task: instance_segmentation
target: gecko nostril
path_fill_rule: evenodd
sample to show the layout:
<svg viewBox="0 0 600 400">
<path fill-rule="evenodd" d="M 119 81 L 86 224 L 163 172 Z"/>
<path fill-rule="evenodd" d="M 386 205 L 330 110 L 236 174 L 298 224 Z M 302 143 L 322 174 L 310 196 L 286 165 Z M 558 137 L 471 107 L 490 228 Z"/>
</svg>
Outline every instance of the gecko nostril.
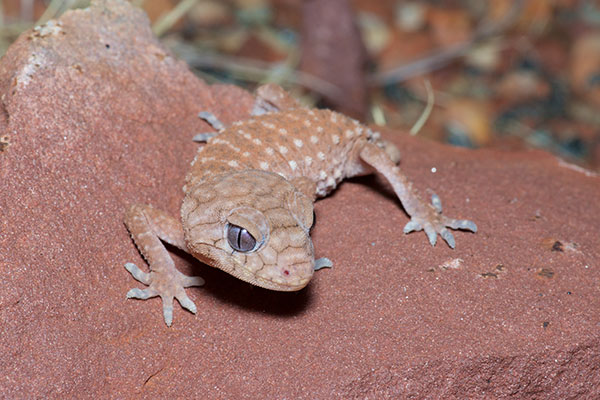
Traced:
<svg viewBox="0 0 600 400">
<path fill-rule="evenodd" d="M 227 239 L 229 244 L 234 250 L 242 252 L 250 252 L 255 248 L 256 244 L 256 240 L 246 229 L 236 225 L 228 224 L 227 227 Z"/>
</svg>

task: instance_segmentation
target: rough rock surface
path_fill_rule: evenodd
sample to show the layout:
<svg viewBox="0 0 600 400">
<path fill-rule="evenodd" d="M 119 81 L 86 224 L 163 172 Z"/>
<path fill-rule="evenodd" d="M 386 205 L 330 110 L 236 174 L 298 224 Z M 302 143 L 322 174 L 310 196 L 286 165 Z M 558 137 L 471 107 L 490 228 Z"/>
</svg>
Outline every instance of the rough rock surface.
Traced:
<svg viewBox="0 0 600 400">
<path fill-rule="evenodd" d="M 208 128 L 195 117 L 199 110 L 210 110 L 227 122 L 246 116 L 253 97 L 233 87 L 207 87 L 153 40 L 144 16 L 122 1 L 98 1 L 89 9 L 66 13 L 59 21 L 22 35 L 0 62 L 1 128 L 0 167 L 0 398 L 78 397 L 329 398 L 441 397 L 446 398 L 599 398 L 600 386 L 600 179 L 541 152 L 511 153 L 460 150 L 394 134 L 388 136 L 403 149 L 402 167 L 423 193 L 432 187 L 441 197 L 448 215 L 472 218 L 480 227 L 478 234 L 456 233 L 456 251 L 441 244 L 432 249 L 422 232 L 405 236 L 400 231 L 408 219 L 384 182 L 374 176 L 353 180 L 316 205 L 317 222 L 312 233 L 317 255 L 332 258 L 335 268 L 319 271 L 307 289 L 297 293 L 279 293 L 258 289 L 178 253 L 175 260 L 181 269 L 205 277 L 206 287 L 187 289 L 200 310 L 196 316 L 176 307 L 172 329 L 162 321 L 160 300 L 137 301 L 124 299 L 128 288 L 138 285 L 122 266 L 129 261 L 144 265 L 121 221 L 127 205 L 143 201 L 177 214 L 184 174 L 197 146 L 190 141 L 194 133 Z"/>
</svg>

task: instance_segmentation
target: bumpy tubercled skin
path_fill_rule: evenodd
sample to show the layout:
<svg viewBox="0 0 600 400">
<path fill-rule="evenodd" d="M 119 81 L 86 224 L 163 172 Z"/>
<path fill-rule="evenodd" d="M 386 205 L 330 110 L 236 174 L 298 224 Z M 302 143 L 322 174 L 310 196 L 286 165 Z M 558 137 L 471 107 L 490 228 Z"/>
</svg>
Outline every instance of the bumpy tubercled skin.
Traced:
<svg viewBox="0 0 600 400">
<path fill-rule="evenodd" d="M 198 151 L 187 176 L 180 219 L 176 219 L 148 205 L 133 205 L 127 213 L 125 223 L 136 245 L 151 267 L 148 274 L 130 262 L 124 265 L 134 278 L 148 286 L 144 289 L 131 289 L 126 297 L 142 299 L 158 296 L 162 298 L 164 320 L 169 327 L 173 321 L 173 298 L 194 314 L 197 308 L 185 293 L 185 287 L 200 286 L 205 282 L 199 277 L 188 277 L 177 270 L 161 240 L 192 254 L 197 259 L 254 285 L 277 291 L 296 291 L 306 287 L 316 269 L 332 265 L 327 258 L 315 259 L 313 245 L 309 234 L 313 221 L 313 203 L 317 198 L 327 196 L 345 178 L 379 171 L 389 182 L 411 218 L 403 232 L 424 230 L 431 244 L 435 245 L 438 233 L 453 249 L 456 243 L 448 228 L 476 231 L 476 225 L 472 221 L 447 218 L 441 214 L 441 200 L 434 194 L 431 204 L 422 201 L 398 167 L 399 152 L 394 146 L 380 139 L 378 134 L 354 120 L 336 112 L 303 108 L 279 86 L 270 84 L 259 88 L 252 118 L 224 127 L 212 113 L 204 112 L 199 115 L 217 131 L 197 135 L 194 140 L 207 143 Z"/>
</svg>

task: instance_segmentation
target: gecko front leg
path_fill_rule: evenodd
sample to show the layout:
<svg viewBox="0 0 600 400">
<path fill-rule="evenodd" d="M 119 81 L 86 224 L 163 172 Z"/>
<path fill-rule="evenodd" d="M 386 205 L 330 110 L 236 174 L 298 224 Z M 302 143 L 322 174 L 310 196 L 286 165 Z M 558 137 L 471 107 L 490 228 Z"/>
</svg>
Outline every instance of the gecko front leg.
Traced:
<svg viewBox="0 0 600 400">
<path fill-rule="evenodd" d="M 389 181 L 407 213 L 411 218 L 404 228 L 405 233 L 424 230 L 432 246 L 436 244 L 438 233 L 452 249 L 455 245 L 454 235 L 446 228 L 467 230 L 477 232 L 476 224 L 468 220 L 461 220 L 449 218 L 441 214 L 441 201 L 437 195 L 433 195 L 431 204 L 423 202 L 412 189 L 412 185 L 392 160 L 386 151 L 371 143 L 367 143 L 360 153 L 361 159 L 380 173 Z"/>
<path fill-rule="evenodd" d="M 127 298 L 146 299 L 157 296 L 162 297 L 164 319 L 167 326 L 171 326 L 173 315 L 173 298 L 177 299 L 181 306 L 195 314 L 196 307 L 186 294 L 184 288 L 204 285 L 204 280 L 200 277 L 188 277 L 177 270 L 171 257 L 161 241 L 162 240 L 187 252 L 181 223 L 176 219 L 148 205 L 135 205 L 130 208 L 125 218 L 125 223 L 137 247 L 147 261 L 150 267 L 150 273 L 143 272 L 134 263 L 127 263 L 125 267 L 135 279 L 147 285 L 146 289 L 133 288 L 127 294 Z"/>
</svg>

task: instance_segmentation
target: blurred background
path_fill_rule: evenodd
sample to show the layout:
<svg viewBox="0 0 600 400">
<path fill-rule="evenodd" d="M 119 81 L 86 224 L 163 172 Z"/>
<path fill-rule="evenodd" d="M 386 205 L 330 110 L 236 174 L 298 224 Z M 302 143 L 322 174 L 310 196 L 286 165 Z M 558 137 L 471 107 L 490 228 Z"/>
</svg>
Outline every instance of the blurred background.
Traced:
<svg viewBox="0 0 600 400">
<path fill-rule="evenodd" d="M 473 148 L 490 147 L 508 150 L 541 148 L 587 168 L 600 172 L 600 2 L 589 0 L 446 0 L 415 1 L 383 0 L 131 0 L 149 15 L 155 35 L 179 58 L 185 60 L 199 77 L 211 83 L 229 83 L 252 90 L 263 82 L 275 82 L 283 86 L 308 105 L 338 110 L 368 123 L 385 126 L 400 132 L 418 131 L 418 135 L 434 140 Z M 69 9 L 87 7 L 89 0 L 2 0 L 0 4 L 0 51 L 2 55 L 20 33 L 60 15 Z"/>
</svg>

